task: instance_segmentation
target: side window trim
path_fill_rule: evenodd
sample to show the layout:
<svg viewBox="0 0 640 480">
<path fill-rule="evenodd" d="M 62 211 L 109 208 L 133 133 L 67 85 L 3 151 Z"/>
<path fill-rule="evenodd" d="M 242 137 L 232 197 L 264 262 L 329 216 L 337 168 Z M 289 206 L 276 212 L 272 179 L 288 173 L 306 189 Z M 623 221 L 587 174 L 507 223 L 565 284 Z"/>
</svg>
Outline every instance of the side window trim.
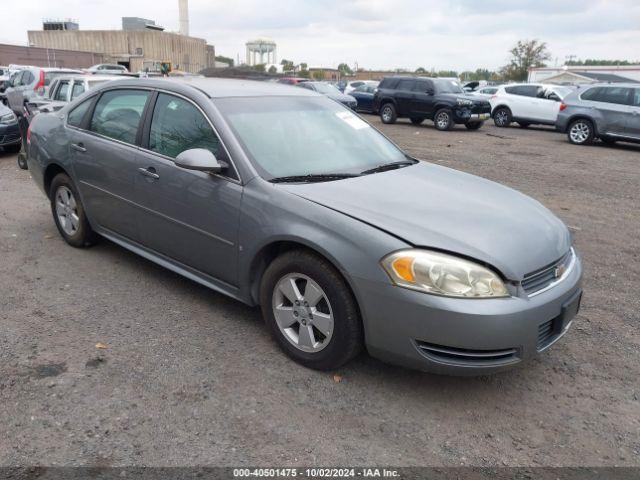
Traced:
<svg viewBox="0 0 640 480">
<path fill-rule="evenodd" d="M 175 164 L 174 159 L 158 152 L 149 149 L 149 141 L 153 114 L 158 97 L 160 93 L 176 97 L 191 103 L 203 116 L 217 137 L 224 151 L 226 157 L 225 160 L 233 170 L 235 174 L 235 178 L 224 174 L 215 174 L 219 177 L 235 183 L 242 184 L 242 179 L 233 159 L 230 153 L 218 131 L 209 117 L 195 101 L 176 92 L 160 89 L 154 91 L 147 106 L 147 110 L 144 113 L 144 123 L 143 128 L 139 129 L 143 135 L 139 144 L 140 148 L 146 152 L 167 160 Z M 151 107 L 151 102 L 154 105 Z"/>
</svg>

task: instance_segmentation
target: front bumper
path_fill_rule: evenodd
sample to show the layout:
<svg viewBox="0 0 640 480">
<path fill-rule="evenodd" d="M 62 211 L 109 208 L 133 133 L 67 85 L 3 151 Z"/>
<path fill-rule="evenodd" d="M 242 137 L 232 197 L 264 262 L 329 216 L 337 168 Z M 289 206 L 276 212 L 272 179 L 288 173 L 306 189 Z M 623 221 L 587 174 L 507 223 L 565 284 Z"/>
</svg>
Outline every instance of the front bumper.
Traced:
<svg viewBox="0 0 640 480">
<path fill-rule="evenodd" d="M 576 256 L 576 263 L 564 279 L 552 288 L 537 295 L 496 299 L 460 299 L 435 296 L 402 288 L 386 283 L 357 279 L 356 286 L 365 323 L 365 341 L 370 355 L 387 362 L 434 373 L 454 375 L 478 375 L 492 373 L 510 368 L 533 357 L 550 346 L 566 333 L 579 306 L 581 291 L 582 266 L 580 258 Z"/>
<path fill-rule="evenodd" d="M 453 109 L 454 115 L 454 119 L 455 123 L 462 123 L 477 122 L 489 120 L 491 115 L 490 110 L 490 106 L 477 106 L 469 107 L 459 106 Z"/>
<path fill-rule="evenodd" d="M 19 126 L 17 123 L 13 125 L 0 125 L 0 147 L 9 146 L 15 145 L 21 143 L 21 136 Z"/>
</svg>

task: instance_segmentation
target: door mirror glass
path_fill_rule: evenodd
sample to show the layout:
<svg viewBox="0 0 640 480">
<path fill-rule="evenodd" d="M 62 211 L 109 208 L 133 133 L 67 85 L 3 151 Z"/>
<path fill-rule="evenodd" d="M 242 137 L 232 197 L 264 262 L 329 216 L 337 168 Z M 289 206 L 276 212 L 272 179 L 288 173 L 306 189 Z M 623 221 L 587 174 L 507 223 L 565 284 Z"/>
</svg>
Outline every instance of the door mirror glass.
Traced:
<svg viewBox="0 0 640 480">
<path fill-rule="evenodd" d="M 176 165 L 182 168 L 192 170 L 204 171 L 212 173 L 218 173 L 227 167 L 223 162 L 219 162 L 210 150 L 201 148 L 196 148 L 184 151 L 177 156 L 174 161 Z"/>
<path fill-rule="evenodd" d="M 550 100 L 556 101 L 557 102 L 561 101 L 561 98 L 554 92 L 552 92 L 548 94 L 547 98 Z"/>
</svg>

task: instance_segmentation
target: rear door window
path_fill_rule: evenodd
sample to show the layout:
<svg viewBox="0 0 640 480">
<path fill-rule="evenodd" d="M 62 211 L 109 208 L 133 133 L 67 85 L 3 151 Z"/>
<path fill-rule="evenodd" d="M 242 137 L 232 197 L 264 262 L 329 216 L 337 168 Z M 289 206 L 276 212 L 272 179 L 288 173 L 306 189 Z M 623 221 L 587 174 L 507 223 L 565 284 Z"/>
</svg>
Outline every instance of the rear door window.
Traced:
<svg viewBox="0 0 640 480">
<path fill-rule="evenodd" d="M 631 92 L 631 88 L 621 87 L 604 87 L 600 93 L 598 101 L 608 103 L 618 104 L 625 105 L 629 105 L 631 101 L 630 96 Z"/>
<path fill-rule="evenodd" d="M 640 107 L 640 88 L 636 88 L 634 91 L 633 101 L 633 105 L 637 107 Z"/>
<path fill-rule="evenodd" d="M 138 131 L 144 109 L 151 92 L 140 90 L 123 90 L 111 90 L 103 93 L 96 105 L 91 121 L 90 130 L 104 136 L 130 144 L 135 144 Z"/>
<path fill-rule="evenodd" d="M 77 81 L 73 84 L 71 96 L 71 100 L 75 99 L 83 93 L 84 93 L 85 89 L 84 83 L 80 81 L 80 82 Z"/>
<path fill-rule="evenodd" d="M 399 81 L 397 88 L 398 90 L 409 91 L 413 90 L 413 87 L 415 83 L 415 81 L 410 79 L 403 79 Z"/>
<path fill-rule="evenodd" d="M 57 88 L 53 99 L 59 101 L 67 101 L 68 94 L 69 90 L 69 86 L 70 82 L 67 80 L 62 80 L 64 81 L 60 81 Z"/>
</svg>

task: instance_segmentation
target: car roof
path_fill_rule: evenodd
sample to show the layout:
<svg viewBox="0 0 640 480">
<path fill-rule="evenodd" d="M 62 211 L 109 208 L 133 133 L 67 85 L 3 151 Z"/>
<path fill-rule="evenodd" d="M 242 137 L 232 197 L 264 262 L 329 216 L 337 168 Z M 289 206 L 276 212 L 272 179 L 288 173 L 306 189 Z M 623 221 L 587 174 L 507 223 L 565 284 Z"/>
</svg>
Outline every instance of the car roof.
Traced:
<svg viewBox="0 0 640 480">
<path fill-rule="evenodd" d="M 142 87 L 172 89 L 174 86 L 176 92 L 189 87 L 199 90 L 211 98 L 248 97 L 271 96 L 317 96 L 318 94 L 309 90 L 290 85 L 273 82 L 268 82 L 240 79 L 203 78 L 199 77 L 132 78 L 122 79 L 118 79 L 98 88 L 121 86 L 126 87 Z"/>
<path fill-rule="evenodd" d="M 82 74 L 76 74 L 72 75 L 63 75 L 56 77 L 55 81 L 72 80 L 81 80 L 85 79 L 90 80 L 98 80 L 105 81 L 118 80 L 122 78 L 121 76 L 109 75 L 104 75 Z"/>
</svg>

